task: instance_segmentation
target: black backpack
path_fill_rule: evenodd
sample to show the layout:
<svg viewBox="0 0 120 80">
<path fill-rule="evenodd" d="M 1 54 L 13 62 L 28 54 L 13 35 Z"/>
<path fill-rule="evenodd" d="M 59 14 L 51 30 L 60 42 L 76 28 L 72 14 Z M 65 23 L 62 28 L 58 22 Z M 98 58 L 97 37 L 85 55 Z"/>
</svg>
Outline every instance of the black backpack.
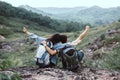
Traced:
<svg viewBox="0 0 120 80">
<path fill-rule="evenodd" d="M 77 52 L 78 52 L 74 47 L 70 46 L 65 46 L 64 48 L 60 49 L 59 54 L 60 57 L 62 61 L 62 66 L 65 70 L 66 69 L 73 71 L 76 70 L 79 66 L 79 64 Z"/>
</svg>

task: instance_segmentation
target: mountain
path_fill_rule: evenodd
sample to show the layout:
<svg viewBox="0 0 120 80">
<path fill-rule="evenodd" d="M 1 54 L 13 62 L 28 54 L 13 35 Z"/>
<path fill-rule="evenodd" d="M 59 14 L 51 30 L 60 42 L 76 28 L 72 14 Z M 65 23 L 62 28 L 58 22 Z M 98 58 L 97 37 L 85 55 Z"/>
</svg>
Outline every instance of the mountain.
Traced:
<svg viewBox="0 0 120 80">
<path fill-rule="evenodd" d="M 35 23 L 39 26 L 42 26 L 47 28 L 52 29 L 59 32 L 64 32 L 77 31 L 83 29 L 83 28 L 85 24 L 80 23 L 82 24 L 80 24 L 76 22 L 68 22 L 66 21 L 53 19 L 46 15 L 50 15 L 46 13 L 44 13 L 44 12 L 28 6 L 26 6 L 26 9 L 19 7 L 15 7 L 10 4 L 9 4 L 5 2 L 0 1 L 0 24 L 7 24 L 7 26 L 12 26 L 12 25 L 10 18 L 13 19 L 11 18 L 16 18 L 22 20 L 27 20 L 23 23 L 29 24 L 27 23 L 32 24 L 26 21 L 30 21 Z M 16 22 L 13 23 L 13 24 L 16 23 Z M 39 27 L 38 27 L 39 29 L 41 28 Z M 14 27 L 16 26 L 15 24 Z M 1 28 L 0 31 L 1 33 Z M 3 31 L 2 34 L 4 33 Z M 14 21 L 16 20 L 12 20 Z M 8 23 L 9 22 L 11 23 Z"/>
<path fill-rule="evenodd" d="M 38 10 L 42 11 L 46 13 L 53 14 L 51 15 L 47 15 L 50 16 L 52 18 L 56 19 L 65 20 L 74 21 L 86 23 L 90 23 L 94 25 L 98 25 L 107 24 L 117 20 L 120 19 L 120 14 L 119 16 L 120 12 L 120 7 L 108 8 L 102 8 L 98 6 L 93 6 L 88 8 L 86 7 L 82 7 L 66 8 L 57 8 L 53 7 L 43 8 L 35 8 Z M 34 10 L 29 8 L 29 10 L 35 11 Z M 24 8 L 28 9 L 25 7 L 24 7 Z"/>
<path fill-rule="evenodd" d="M 76 11 L 74 12 L 79 11 L 87 8 L 85 7 L 80 7 L 68 8 L 63 8 L 51 7 L 39 7 L 36 9 L 41 10 L 47 13 L 56 14 L 61 14 L 73 12 Z"/>
<path fill-rule="evenodd" d="M 97 6 L 93 6 L 93 7 L 85 9 L 80 11 L 75 14 L 77 18 L 79 16 L 80 19 L 84 21 L 86 20 L 86 23 L 88 20 L 88 22 L 100 25 L 103 24 L 110 23 L 119 19 L 120 19 L 120 14 L 119 16 L 120 12 L 120 7 L 112 8 L 102 8 Z"/>
<path fill-rule="evenodd" d="M 52 15 L 53 14 L 47 13 L 45 12 L 36 8 L 31 7 L 28 5 L 21 5 L 18 7 L 23 8 L 27 9 L 25 10 L 31 11 L 36 13 L 41 14 L 45 16 L 49 15 L 48 16 Z"/>
</svg>

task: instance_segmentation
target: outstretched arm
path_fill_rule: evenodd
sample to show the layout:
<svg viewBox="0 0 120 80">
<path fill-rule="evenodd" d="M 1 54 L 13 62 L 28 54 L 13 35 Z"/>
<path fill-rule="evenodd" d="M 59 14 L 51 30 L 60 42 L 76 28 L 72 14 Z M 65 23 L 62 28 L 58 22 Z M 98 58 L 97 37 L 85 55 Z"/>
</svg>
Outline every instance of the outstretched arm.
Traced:
<svg viewBox="0 0 120 80">
<path fill-rule="evenodd" d="M 38 44 L 39 44 L 47 38 L 39 37 L 39 36 L 28 31 L 26 27 L 23 27 L 23 32 L 27 34 L 29 37 L 29 38 L 34 39 L 37 43 Z"/>
<path fill-rule="evenodd" d="M 78 45 L 82 40 L 85 36 L 90 28 L 91 27 L 87 25 L 86 28 L 79 36 L 75 41 L 76 42 L 74 42 L 70 45 L 74 46 Z"/>
</svg>

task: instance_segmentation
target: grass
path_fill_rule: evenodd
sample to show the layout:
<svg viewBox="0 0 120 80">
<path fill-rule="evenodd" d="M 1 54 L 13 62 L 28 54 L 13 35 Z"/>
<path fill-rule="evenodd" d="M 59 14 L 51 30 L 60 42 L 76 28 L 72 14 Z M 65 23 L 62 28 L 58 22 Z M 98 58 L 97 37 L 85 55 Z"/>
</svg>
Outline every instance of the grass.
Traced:
<svg viewBox="0 0 120 80">
<path fill-rule="evenodd" d="M 34 62 L 34 58 L 36 47 L 32 45 L 28 44 L 27 43 L 21 46 L 22 45 L 18 43 L 14 43 L 16 44 L 11 47 L 15 48 L 15 50 L 11 52 L 7 52 L 0 50 L 0 62 L 2 65 L 3 66 L 7 65 L 6 67 L 2 67 L 2 69 L 4 69 L 12 67 L 27 66 L 25 65 L 29 66 L 33 66 L 35 64 Z M 5 26 L 5 24 L 2 24 L 3 27 L 11 28 L 9 29 L 14 32 L 10 34 L 7 34 L 9 35 L 5 37 L 7 38 L 2 42 L 6 41 L 4 42 L 10 42 L 18 40 L 25 39 L 27 38 L 27 34 L 26 36 L 22 31 L 23 26 L 29 26 L 27 27 L 29 31 L 39 35 L 39 36 L 48 38 L 51 35 L 55 33 L 57 33 L 53 30 L 49 29 L 42 26 L 38 26 L 38 24 L 36 23 L 31 22 L 26 20 L 22 20 L 14 18 L 10 18 L 8 19 L 9 21 L 9 25 L 8 22 Z M 91 28 L 86 36 L 83 40 L 77 47 L 77 49 L 84 49 L 88 47 L 88 43 L 92 43 L 94 40 L 95 39 L 99 37 L 108 30 L 110 29 L 114 29 L 116 28 L 120 29 L 120 22 L 115 22 L 109 25 L 105 25 L 93 28 Z M 68 37 L 68 41 L 72 41 L 76 39 L 83 31 L 76 31 L 78 32 L 63 33 L 61 34 L 66 34 Z M 92 64 L 93 60 L 92 60 L 88 58 L 83 59 L 86 61 L 85 65 L 89 66 L 93 65 L 96 66 L 97 60 L 95 64 Z M 109 53 L 113 53 L 115 52 L 116 54 L 116 50 L 114 50 L 111 52 Z M 5 65 L 4 62 L 4 61 L 6 61 Z"/>
<path fill-rule="evenodd" d="M 85 46 L 89 45 L 87 44 L 93 42 L 95 39 L 99 37 L 103 34 L 108 30 L 110 29 L 114 29 L 119 28 L 120 30 L 120 22 L 114 22 L 116 23 L 112 23 L 111 25 L 105 25 L 93 28 L 90 29 L 86 36 L 83 40 L 78 46 L 78 48 L 83 48 L 81 49 L 85 48 Z M 82 31 L 79 32 L 82 33 Z M 78 33 L 78 35 L 79 35 L 79 34 Z"/>
</svg>

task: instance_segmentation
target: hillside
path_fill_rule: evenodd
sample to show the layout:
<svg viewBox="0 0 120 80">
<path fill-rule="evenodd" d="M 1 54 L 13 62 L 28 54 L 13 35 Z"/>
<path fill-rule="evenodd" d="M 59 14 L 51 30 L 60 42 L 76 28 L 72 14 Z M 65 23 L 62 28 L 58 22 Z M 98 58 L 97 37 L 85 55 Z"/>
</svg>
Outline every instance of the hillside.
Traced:
<svg viewBox="0 0 120 80">
<path fill-rule="evenodd" d="M 119 16 L 120 12 L 120 7 L 112 8 L 103 8 L 96 6 L 92 6 L 94 7 L 88 7 L 90 8 L 85 7 L 81 7 L 69 8 L 55 8 L 51 7 L 50 9 L 50 7 L 46 8 L 35 8 L 38 10 L 48 13 L 52 14 L 47 16 L 50 16 L 52 18 L 56 19 L 65 20 L 74 21 L 86 23 L 91 23 L 93 25 L 98 25 L 107 24 L 117 20 L 120 19 L 120 14 Z M 22 7 L 29 10 L 30 10 L 34 12 L 34 9 L 31 9 L 31 7 L 25 6 Z"/>
<path fill-rule="evenodd" d="M 36 8 L 31 7 L 27 5 L 21 5 L 18 7 L 23 8 L 24 8 L 30 11 L 30 10 L 36 13 L 41 14 L 45 16 L 49 16 L 52 15 L 52 14 L 45 12 Z"/>
<path fill-rule="evenodd" d="M 27 20 L 35 23 L 39 25 L 40 26 L 42 26 L 47 28 L 52 29 L 59 32 L 66 32 L 77 31 L 83 29 L 83 27 L 86 25 L 82 23 L 79 24 L 78 22 L 72 22 L 74 21 L 69 22 L 60 20 L 53 19 L 48 16 L 47 16 L 33 12 L 29 10 L 29 11 L 23 8 L 17 7 L 12 6 L 12 5 L 5 2 L 0 1 L 0 16 L 2 16 L 6 18 L 17 18 L 23 20 Z M 2 24 L 5 22 L 1 20 L 0 24 L 1 23 Z"/>
<path fill-rule="evenodd" d="M 116 20 L 110 24 L 98 26 L 91 26 L 90 30 L 86 36 L 81 43 L 77 46 L 76 50 L 83 50 L 85 54 L 84 58 L 80 65 L 79 69 L 75 72 L 69 71 L 61 68 L 59 64 L 55 67 L 51 68 L 42 68 L 38 69 L 38 66 L 35 65 L 34 58 L 35 52 L 37 47 L 38 46 L 34 45 L 34 41 L 30 39 L 29 38 L 26 34 L 24 34 L 22 30 L 24 25 L 25 26 L 26 26 L 30 32 L 37 34 L 42 37 L 46 37 L 47 38 L 51 35 L 55 33 L 59 33 L 66 34 L 68 37 L 68 41 L 72 41 L 76 39 L 83 31 L 82 29 L 84 28 L 85 24 L 81 24 L 76 22 L 70 22 L 53 19 L 47 16 L 43 16 L 42 14 L 38 14 L 30 11 L 28 11 L 22 8 L 15 7 L 9 4 L 0 1 L 0 80 L 52 80 L 102 80 L 120 80 L 120 50 L 120 20 Z M 117 11 L 119 8 L 115 10 L 114 9 L 109 11 Z M 97 7 L 95 11 L 98 11 L 99 7 Z M 87 8 L 83 8 L 81 11 L 83 10 L 83 14 L 85 9 Z M 90 9 L 90 13 L 94 13 Z M 87 13 L 83 15 L 87 15 L 89 13 Z M 104 13 L 108 14 L 111 12 L 107 13 L 106 12 Z"/>
<path fill-rule="evenodd" d="M 119 54 L 120 50 L 120 38 L 119 33 L 114 32 L 113 31 L 112 36 L 110 31 L 110 33 L 111 37 L 107 35 L 104 39 L 103 36 L 99 43 L 102 43 L 103 40 L 106 41 L 110 40 L 111 41 L 106 43 L 106 46 L 102 46 L 106 49 L 104 49 L 105 53 L 104 54 L 101 50 L 101 47 L 95 50 L 91 49 L 91 51 L 89 51 L 89 45 L 90 47 L 93 46 L 88 43 L 92 43 L 94 44 L 95 39 L 100 38 L 103 33 L 105 34 L 109 34 L 107 32 L 108 30 L 112 30 L 111 31 L 117 29 L 119 32 L 120 30 L 120 22 L 116 22 L 114 23 L 100 27 L 92 28 L 91 29 L 87 36 L 83 41 L 77 48 L 79 49 L 83 49 L 85 53 L 85 57 L 81 66 L 77 71 L 78 72 L 73 72 L 66 70 L 58 68 L 60 67 L 50 68 L 44 68 L 38 69 L 38 68 L 34 63 L 34 52 L 36 48 L 32 43 L 25 38 L 23 37 L 27 35 L 25 35 L 21 33 L 23 36 L 16 39 L 11 39 L 13 40 L 8 39 L 8 41 L 4 40 L 0 43 L 1 48 L 0 49 L 0 60 L 1 58 L 0 67 L 0 75 L 2 79 L 8 79 L 27 80 L 49 80 L 53 79 L 57 80 L 61 79 L 66 80 L 92 80 L 90 79 L 97 80 L 119 80 L 120 78 L 119 66 L 120 56 Z M 68 35 L 68 37 L 74 40 L 81 32 L 74 32 L 72 33 L 63 33 L 67 35 Z M 46 32 L 41 34 L 42 33 L 37 32 L 37 34 L 39 34 L 45 37 L 47 35 L 49 35 L 49 33 L 47 34 Z M 112 38 L 116 36 L 114 35 L 119 36 L 116 38 Z M 37 30 L 32 30 L 32 32 L 35 32 Z M 15 37 L 17 36 L 13 36 L 13 38 Z M 112 41 L 112 45 L 111 43 Z"/>
</svg>

